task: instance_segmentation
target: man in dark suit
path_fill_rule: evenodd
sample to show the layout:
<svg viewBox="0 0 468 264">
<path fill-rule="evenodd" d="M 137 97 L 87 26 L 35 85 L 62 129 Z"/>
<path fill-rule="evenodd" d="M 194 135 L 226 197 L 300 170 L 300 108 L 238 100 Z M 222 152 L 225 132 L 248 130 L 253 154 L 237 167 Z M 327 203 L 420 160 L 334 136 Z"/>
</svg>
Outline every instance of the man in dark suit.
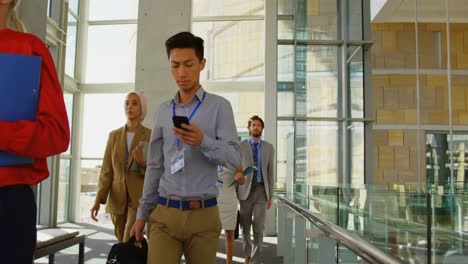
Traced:
<svg viewBox="0 0 468 264">
<path fill-rule="evenodd" d="M 240 221 L 243 232 L 243 247 L 245 258 L 245 263 L 261 263 L 262 253 L 263 231 L 264 231 L 266 210 L 271 208 L 274 183 L 274 150 L 273 145 L 261 139 L 262 134 L 264 127 L 264 121 L 255 114 L 248 122 L 248 126 L 250 138 L 241 142 L 240 145 L 242 154 L 242 168 L 246 168 L 251 165 L 254 169 L 250 174 L 246 175 L 245 184 L 237 186 L 238 197 L 240 201 Z M 254 237 L 253 244 L 250 235 L 250 230 L 253 223 L 253 235 Z"/>
</svg>

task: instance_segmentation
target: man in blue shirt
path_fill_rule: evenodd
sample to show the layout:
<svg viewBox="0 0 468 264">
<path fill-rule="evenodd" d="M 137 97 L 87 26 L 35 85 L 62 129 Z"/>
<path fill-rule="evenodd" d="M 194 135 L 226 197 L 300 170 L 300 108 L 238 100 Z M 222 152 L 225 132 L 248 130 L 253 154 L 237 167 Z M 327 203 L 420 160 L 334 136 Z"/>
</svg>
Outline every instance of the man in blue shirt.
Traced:
<svg viewBox="0 0 468 264">
<path fill-rule="evenodd" d="M 251 117 L 248 123 L 250 138 L 241 142 L 240 145 L 242 153 L 242 165 L 245 169 L 250 166 L 254 168 L 253 172 L 247 175 L 243 185 L 238 185 L 237 189 L 238 197 L 240 201 L 240 222 L 243 232 L 243 247 L 246 264 L 262 263 L 262 247 L 265 217 L 266 215 L 266 210 L 270 208 L 272 204 L 272 200 L 274 183 L 274 150 L 273 145 L 260 139 L 264 128 L 264 123 L 262 119 L 256 115 Z M 251 240 L 250 231 L 253 225 L 253 243 Z"/>
<path fill-rule="evenodd" d="M 204 69 L 206 61 L 203 56 L 203 40 L 188 32 L 181 32 L 166 40 L 166 50 L 170 63 L 171 73 L 178 86 L 178 91 L 174 98 L 161 104 L 155 114 L 154 123 L 149 148 L 146 174 L 143 193 L 137 215 L 137 220 L 131 231 L 139 241 L 142 237 L 142 232 L 145 222 L 150 222 L 148 263 L 179 263 L 183 253 L 188 263 L 216 263 L 216 255 L 221 227 L 216 199 L 218 192 L 217 185 L 217 166 L 221 165 L 236 168 L 240 167 L 240 149 L 231 105 L 226 99 L 206 92 L 199 83 L 200 72 Z M 182 124 L 181 128 L 174 127 L 172 116 L 187 116 L 190 124 Z"/>
</svg>

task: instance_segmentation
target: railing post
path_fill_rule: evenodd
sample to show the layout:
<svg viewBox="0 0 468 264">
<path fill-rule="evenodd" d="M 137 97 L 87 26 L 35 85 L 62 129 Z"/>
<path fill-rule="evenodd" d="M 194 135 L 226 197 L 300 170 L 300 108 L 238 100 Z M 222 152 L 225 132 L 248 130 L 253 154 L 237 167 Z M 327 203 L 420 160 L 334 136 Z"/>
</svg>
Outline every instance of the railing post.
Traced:
<svg viewBox="0 0 468 264">
<path fill-rule="evenodd" d="M 431 264 L 432 258 L 432 230 L 431 232 L 432 226 L 432 209 L 431 196 L 429 192 L 427 192 L 426 195 L 426 203 L 427 231 L 427 264 Z"/>
</svg>

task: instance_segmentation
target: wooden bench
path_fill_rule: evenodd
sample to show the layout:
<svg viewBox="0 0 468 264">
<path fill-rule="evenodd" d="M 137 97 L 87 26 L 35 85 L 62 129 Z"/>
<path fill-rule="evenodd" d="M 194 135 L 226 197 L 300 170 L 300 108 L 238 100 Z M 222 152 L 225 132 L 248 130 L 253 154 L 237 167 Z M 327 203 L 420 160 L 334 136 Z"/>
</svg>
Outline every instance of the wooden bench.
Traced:
<svg viewBox="0 0 468 264">
<path fill-rule="evenodd" d="M 84 264 L 84 253 L 85 235 L 79 235 L 79 231 L 73 232 L 68 231 L 58 228 L 53 228 L 51 229 L 45 229 L 37 231 L 37 242 L 36 249 L 34 255 L 34 260 L 42 257 L 49 256 L 49 264 L 53 264 L 55 260 L 55 253 L 62 250 L 75 245 L 79 245 L 79 249 L 78 264 Z"/>
</svg>

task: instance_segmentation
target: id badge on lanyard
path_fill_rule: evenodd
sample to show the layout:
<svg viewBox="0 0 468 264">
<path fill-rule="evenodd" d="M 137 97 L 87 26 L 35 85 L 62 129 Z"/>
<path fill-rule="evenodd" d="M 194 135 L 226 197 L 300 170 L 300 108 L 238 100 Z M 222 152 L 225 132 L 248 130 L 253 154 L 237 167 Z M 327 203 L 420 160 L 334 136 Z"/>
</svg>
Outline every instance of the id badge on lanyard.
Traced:
<svg viewBox="0 0 468 264">
<path fill-rule="evenodd" d="M 184 153 L 185 149 L 181 148 L 181 144 L 179 139 L 177 137 L 176 144 L 178 149 L 177 151 L 171 160 L 171 174 L 173 174 L 179 171 L 184 168 L 185 163 L 184 160 Z M 194 115 L 197 111 L 201 104 L 204 100 L 206 95 L 205 91 L 201 100 L 196 106 L 189 117 L 189 121 L 191 120 Z M 173 107 L 173 116 L 175 116 L 176 115 L 175 104 L 174 102 Z"/>
<path fill-rule="evenodd" d="M 178 150 L 174 156 L 171 160 L 171 174 L 173 174 L 179 171 L 184 168 L 184 148 L 183 148 L 179 150 Z"/>
</svg>

